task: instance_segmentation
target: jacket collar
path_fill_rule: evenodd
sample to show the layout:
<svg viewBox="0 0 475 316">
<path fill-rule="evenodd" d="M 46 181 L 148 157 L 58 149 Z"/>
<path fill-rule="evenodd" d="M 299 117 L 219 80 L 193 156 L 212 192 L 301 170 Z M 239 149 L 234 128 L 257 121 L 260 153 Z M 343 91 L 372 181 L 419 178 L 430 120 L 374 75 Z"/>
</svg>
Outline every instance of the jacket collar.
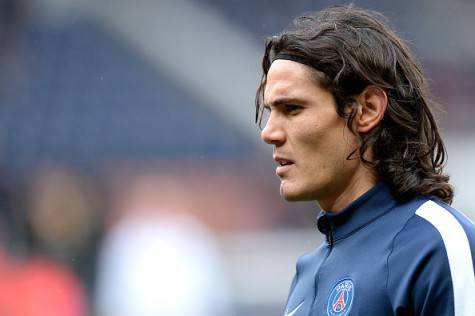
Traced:
<svg viewBox="0 0 475 316">
<path fill-rule="evenodd" d="M 380 182 L 368 191 L 348 205 L 348 206 L 338 213 L 332 213 L 322 210 L 318 216 L 317 225 L 318 229 L 327 236 L 327 241 L 331 244 L 350 235 L 391 210 L 395 206 L 396 201 L 392 195 L 389 187 L 385 183 Z"/>
</svg>

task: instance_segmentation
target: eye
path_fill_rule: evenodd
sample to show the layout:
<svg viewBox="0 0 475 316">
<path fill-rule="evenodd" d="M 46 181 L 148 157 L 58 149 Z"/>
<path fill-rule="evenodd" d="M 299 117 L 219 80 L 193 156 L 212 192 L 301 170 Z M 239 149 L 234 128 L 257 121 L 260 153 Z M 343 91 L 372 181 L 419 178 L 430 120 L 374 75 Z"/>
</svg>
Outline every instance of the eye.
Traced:
<svg viewBox="0 0 475 316">
<path fill-rule="evenodd" d="M 284 104 L 284 109 L 285 113 L 290 114 L 297 114 L 302 108 L 301 106 L 297 105 L 290 104 L 286 104 L 285 106 Z"/>
</svg>

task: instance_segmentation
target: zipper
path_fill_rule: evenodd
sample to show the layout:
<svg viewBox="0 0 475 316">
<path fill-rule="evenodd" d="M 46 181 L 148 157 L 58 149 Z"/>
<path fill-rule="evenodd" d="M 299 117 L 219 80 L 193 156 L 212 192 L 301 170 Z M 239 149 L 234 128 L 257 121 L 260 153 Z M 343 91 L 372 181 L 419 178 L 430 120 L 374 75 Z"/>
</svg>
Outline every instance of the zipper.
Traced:
<svg viewBox="0 0 475 316">
<path fill-rule="evenodd" d="M 328 233 L 326 237 L 328 243 L 330 248 L 330 252 L 333 247 L 334 243 L 333 228 L 331 224 L 330 223 Z"/>
<path fill-rule="evenodd" d="M 314 286 L 316 294 L 313 299 L 313 300 L 308 316 L 310 316 L 314 314 L 319 311 L 315 311 L 315 304 L 317 300 L 317 296 L 321 294 L 318 291 L 317 285 L 319 278 L 319 274 L 321 269 L 325 264 L 333 249 L 334 243 L 333 227 L 330 222 L 329 224 L 328 222 L 328 231 L 326 235 L 326 240 L 328 244 L 328 250 L 322 263 L 319 267 L 319 271 L 315 271 L 315 275 Z"/>
</svg>

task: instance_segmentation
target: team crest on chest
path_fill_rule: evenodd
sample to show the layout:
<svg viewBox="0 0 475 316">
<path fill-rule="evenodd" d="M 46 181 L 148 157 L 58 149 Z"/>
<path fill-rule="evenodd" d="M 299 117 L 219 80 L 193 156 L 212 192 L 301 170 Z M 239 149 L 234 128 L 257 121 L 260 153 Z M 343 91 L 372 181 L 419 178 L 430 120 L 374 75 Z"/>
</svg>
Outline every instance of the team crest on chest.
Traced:
<svg viewBox="0 0 475 316">
<path fill-rule="evenodd" d="M 351 279 L 347 278 L 340 281 L 334 286 L 330 292 L 328 299 L 327 306 L 327 316 L 344 316 L 348 315 L 351 309 L 354 297 L 354 285 Z"/>
</svg>

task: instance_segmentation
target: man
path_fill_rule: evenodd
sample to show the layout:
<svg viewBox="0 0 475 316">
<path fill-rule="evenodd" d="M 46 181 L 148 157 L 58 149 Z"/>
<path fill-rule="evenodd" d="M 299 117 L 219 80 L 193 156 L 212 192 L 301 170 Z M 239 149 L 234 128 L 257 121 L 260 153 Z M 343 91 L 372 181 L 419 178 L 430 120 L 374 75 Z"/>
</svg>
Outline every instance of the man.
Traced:
<svg viewBox="0 0 475 316">
<path fill-rule="evenodd" d="M 287 201 L 316 200 L 323 210 L 318 217 L 318 228 L 326 237 L 326 241 L 314 251 L 304 255 L 298 261 L 285 312 L 289 316 L 316 315 L 320 316 L 373 315 L 444 315 L 475 316 L 475 277 L 474 272 L 475 226 L 459 212 L 448 205 L 452 201 L 453 191 L 442 171 L 445 160 L 445 149 L 433 116 L 425 78 L 418 63 L 402 40 L 383 21 L 383 16 L 375 12 L 349 6 L 339 6 L 297 18 L 295 28 L 268 39 L 263 60 L 263 78 L 256 97 L 256 120 L 263 128 L 261 136 L 264 141 L 273 146 L 281 194 Z"/>
</svg>

